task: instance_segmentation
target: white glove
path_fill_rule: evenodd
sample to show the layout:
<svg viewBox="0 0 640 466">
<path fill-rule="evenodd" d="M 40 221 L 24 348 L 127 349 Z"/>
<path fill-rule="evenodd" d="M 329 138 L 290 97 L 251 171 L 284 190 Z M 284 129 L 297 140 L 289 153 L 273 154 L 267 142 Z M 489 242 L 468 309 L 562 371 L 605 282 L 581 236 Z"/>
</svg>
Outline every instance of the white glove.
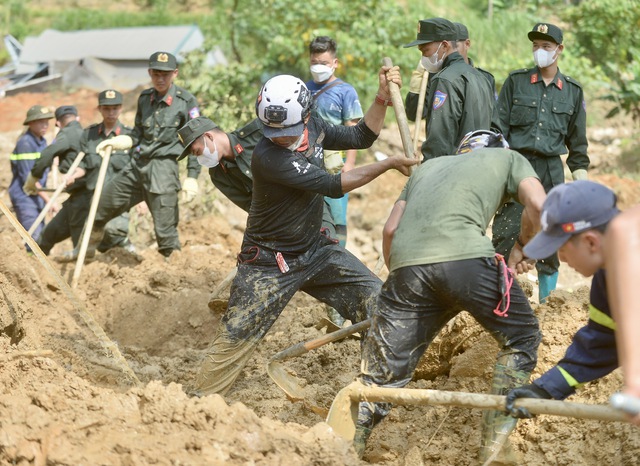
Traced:
<svg viewBox="0 0 640 466">
<path fill-rule="evenodd" d="M 36 178 L 29 172 L 28 176 L 23 186 L 23 191 L 28 195 L 37 195 L 38 193 L 38 188 L 36 184 L 39 180 Z"/>
<path fill-rule="evenodd" d="M 588 176 L 587 171 L 586 169 L 578 169 L 572 172 L 572 177 L 574 181 L 579 180 L 588 180 Z"/>
<path fill-rule="evenodd" d="M 182 200 L 187 203 L 191 202 L 195 198 L 198 193 L 198 184 L 197 179 L 191 177 L 187 177 L 183 182 L 182 186 L 181 195 Z"/>
<path fill-rule="evenodd" d="M 103 157 L 107 146 L 111 146 L 113 150 L 125 150 L 131 148 L 133 142 L 131 137 L 127 135 L 120 135 L 100 142 L 96 148 L 96 151 Z"/>
<path fill-rule="evenodd" d="M 423 76 L 426 71 L 422 64 L 420 60 L 417 67 L 412 73 L 409 86 L 409 91 L 416 94 L 420 94 L 421 85 Z"/>
</svg>

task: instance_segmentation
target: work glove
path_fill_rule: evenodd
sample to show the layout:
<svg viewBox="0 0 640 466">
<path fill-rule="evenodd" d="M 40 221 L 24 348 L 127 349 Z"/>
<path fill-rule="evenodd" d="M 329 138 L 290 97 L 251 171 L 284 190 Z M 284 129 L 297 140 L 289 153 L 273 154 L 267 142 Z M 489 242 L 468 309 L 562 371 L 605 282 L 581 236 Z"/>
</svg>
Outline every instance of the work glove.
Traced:
<svg viewBox="0 0 640 466">
<path fill-rule="evenodd" d="M 420 60 L 417 67 L 412 73 L 411 80 L 410 78 L 409 92 L 416 93 L 414 94 L 419 94 L 421 88 L 422 78 L 426 70 L 422 65 Z"/>
<path fill-rule="evenodd" d="M 572 177 L 574 181 L 579 180 L 588 180 L 588 176 L 587 171 L 586 169 L 578 169 L 572 172 Z"/>
<path fill-rule="evenodd" d="M 198 183 L 196 178 L 188 177 L 183 181 L 181 193 L 181 197 L 183 202 L 187 203 L 191 202 L 195 198 L 198 193 Z"/>
<path fill-rule="evenodd" d="M 514 405 L 515 401 L 519 398 L 526 398 L 549 399 L 553 398 L 546 390 L 534 384 L 528 384 L 510 390 L 506 396 L 506 412 L 513 417 L 521 419 L 532 418 L 533 416 L 526 408 L 522 407 L 515 408 Z"/>
<path fill-rule="evenodd" d="M 38 193 L 38 188 L 36 184 L 38 181 L 38 179 L 34 177 L 30 172 L 23 186 L 23 191 L 28 195 L 37 195 Z"/>
<path fill-rule="evenodd" d="M 96 148 L 96 151 L 103 157 L 107 146 L 111 146 L 113 150 L 126 150 L 131 148 L 133 142 L 130 136 L 126 135 L 120 135 L 100 142 Z"/>
</svg>

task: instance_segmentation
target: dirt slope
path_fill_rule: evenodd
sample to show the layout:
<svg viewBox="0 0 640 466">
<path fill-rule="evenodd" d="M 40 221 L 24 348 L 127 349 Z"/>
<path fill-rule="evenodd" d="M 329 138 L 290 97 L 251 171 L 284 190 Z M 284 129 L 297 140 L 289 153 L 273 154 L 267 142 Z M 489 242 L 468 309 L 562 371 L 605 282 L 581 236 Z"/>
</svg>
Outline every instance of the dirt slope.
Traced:
<svg viewBox="0 0 640 466">
<path fill-rule="evenodd" d="M 133 238 L 142 260 L 118 250 L 102 255 L 85 266 L 77 292 L 90 312 L 118 347 L 143 385 L 134 388 L 82 321 L 73 306 L 37 260 L 24 254 L 21 240 L 3 215 L 0 219 L 0 367 L 0 464 L 68 465 L 91 464 L 119 465 L 176 464 L 353 465 L 357 464 L 402 465 L 443 464 L 468 465 L 477 463 L 480 411 L 459 408 L 397 407 L 374 433 L 361 464 L 348 444 L 335 436 L 311 406 L 327 410 L 338 390 L 355 378 L 359 365 L 359 342 L 353 338 L 284 363 L 288 370 L 304 381 L 308 403 L 291 403 L 266 374 L 265 365 L 271 356 L 282 349 L 324 333 L 314 326 L 324 314 L 324 306 L 306 295 L 297 294 L 261 344 L 228 397 L 189 398 L 184 392 L 194 377 L 221 314 L 208 310 L 208 295 L 233 266 L 241 240 L 246 214 L 219 197 L 202 175 L 200 204 L 182 206 L 180 232 L 183 248 L 166 263 L 154 249 L 149 216 L 133 213 Z M 640 461 L 640 432 L 629 425 L 544 417 L 521 422 L 511 439 L 527 465 L 633 465 Z M 497 345 L 467 314 L 462 314 L 435 340 L 410 387 L 487 393 Z M 536 307 L 544 333 L 536 375 L 551 367 L 562 355 L 576 329 L 586 322 L 587 281 L 563 269 L 559 280 L 565 291 L 556 292 L 548 305 Z M 373 269 L 379 254 L 382 225 L 405 179 L 391 172 L 353 194 L 350 203 L 350 249 Z M 40 100 L 57 106 L 63 101 L 79 103 L 83 123 L 90 123 L 95 97 L 88 92 L 63 98 L 47 95 L 28 95 L 0 101 L 0 113 L 10 115 Z M 572 401 L 603 404 L 623 382 L 618 371 L 586 387 Z M 596 178 L 617 190 L 624 206 L 640 201 L 640 185 L 609 175 Z M 12 121 L 3 121 L 0 136 L 0 161 L 6 168 L 24 109 Z M 399 148 L 398 130 L 388 129 L 374 149 L 390 153 Z M 0 171 L 0 193 L 9 185 L 10 170 Z M 62 275 L 70 280 L 73 266 L 55 264 Z M 55 247 L 54 254 L 71 246 L 67 243 Z M 5 192 L 1 201 L 10 202 Z"/>
</svg>

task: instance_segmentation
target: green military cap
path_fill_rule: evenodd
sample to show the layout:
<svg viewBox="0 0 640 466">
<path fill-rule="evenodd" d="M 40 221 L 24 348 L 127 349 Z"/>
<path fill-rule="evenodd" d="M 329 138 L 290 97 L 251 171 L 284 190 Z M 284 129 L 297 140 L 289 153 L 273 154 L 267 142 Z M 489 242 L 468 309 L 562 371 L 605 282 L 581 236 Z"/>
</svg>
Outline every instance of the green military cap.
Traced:
<svg viewBox="0 0 640 466">
<path fill-rule="evenodd" d="M 164 71 L 173 71 L 178 68 L 177 63 L 176 57 L 171 53 L 165 52 L 159 51 L 161 52 L 156 52 L 151 55 L 149 61 L 149 69 Z"/>
<path fill-rule="evenodd" d="M 454 24 L 450 21 L 444 18 L 429 18 L 431 19 L 420 20 L 418 26 L 417 39 L 408 44 L 404 45 L 405 48 L 432 42 L 445 41 L 453 41 L 457 40 L 457 33 Z"/>
<path fill-rule="evenodd" d="M 465 25 L 461 23 L 457 22 L 453 23 L 457 33 L 457 37 L 456 40 L 461 40 L 461 41 L 470 39 L 469 38 L 469 33 L 468 29 Z"/>
<path fill-rule="evenodd" d="M 56 120 L 59 120 L 64 116 L 69 114 L 77 116 L 78 114 L 77 108 L 74 106 L 68 105 L 64 105 L 66 106 L 61 106 L 56 109 L 55 112 L 55 116 Z"/>
<path fill-rule="evenodd" d="M 103 91 L 98 95 L 98 106 L 107 105 L 121 105 L 123 102 L 123 95 L 118 91 L 111 89 Z"/>
<path fill-rule="evenodd" d="M 213 122 L 213 121 L 203 116 L 199 116 L 191 120 L 178 130 L 178 137 L 184 149 L 181 155 L 176 160 L 180 160 L 187 156 L 190 152 L 190 147 L 192 143 L 206 132 L 219 127 Z"/>
<path fill-rule="evenodd" d="M 552 24 L 548 23 L 537 23 L 533 28 L 528 34 L 529 41 L 537 40 L 549 40 L 554 42 L 558 44 L 562 44 L 563 40 L 563 35 L 562 30 L 558 27 Z"/>
<path fill-rule="evenodd" d="M 43 106 L 37 105 L 33 105 L 28 111 L 25 119 L 22 125 L 26 125 L 31 122 L 44 119 L 50 119 L 54 118 L 54 113 L 50 108 Z"/>
</svg>

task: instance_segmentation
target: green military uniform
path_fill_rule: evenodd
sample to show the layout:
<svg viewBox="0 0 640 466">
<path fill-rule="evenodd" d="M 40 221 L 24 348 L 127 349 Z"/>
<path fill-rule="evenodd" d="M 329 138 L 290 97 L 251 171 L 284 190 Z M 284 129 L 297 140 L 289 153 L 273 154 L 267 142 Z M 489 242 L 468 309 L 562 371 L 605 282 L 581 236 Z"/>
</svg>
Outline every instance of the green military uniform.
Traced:
<svg viewBox="0 0 640 466">
<path fill-rule="evenodd" d="M 442 70 L 435 74 L 429 85 L 426 114 L 426 139 L 422 145 L 422 153 L 425 160 L 441 156 L 454 154 L 458 144 L 465 134 L 474 130 L 490 128 L 491 115 L 494 99 L 491 94 L 487 79 L 473 67 L 469 66 L 457 51 L 445 57 Z"/>
<path fill-rule="evenodd" d="M 90 126 L 83 131 L 80 146 L 85 156 L 79 167 L 87 169 L 86 182 L 87 188 L 93 192 L 95 190 L 102 158 L 97 152 L 96 148 L 99 143 L 115 136 L 131 134 L 132 128 L 124 125 L 118 121 L 111 132 L 107 134 L 104 123 L 97 123 Z M 129 215 L 127 211 L 109 221 L 105 226 L 105 235 L 101 243 L 98 247 L 99 251 L 103 252 L 114 247 L 127 247 L 130 243 L 128 239 L 129 223 Z M 130 150 L 115 150 L 111 154 L 105 180 L 105 184 L 131 162 Z"/>
<path fill-rule="evenodd" d="M 178 192 L 180 188 L 177 159 L 182 150 L 177 134 L 178 130 L 191 119 L 199 116 L 198 104 L 194 96 L 184 89 L 173 84 L 162 98 L 153 88 L 143 91 L 139 97 L 134 129 L 131 135 L 135 149 L 132 162 L 113 177 L 105 188 L 96 217 L 96 228 L 103 228 L 107 221 L 121 214 L 140 202 L 145 201 L 153 217 L 158 250 L 162 255 L 169 256 L 172 251 L 180 249 L 177 227 L 179 218 L 178 201 Z M 194 157 L 189 157 L 188 177 L 197 178 L 201 168 Z"/>
<path fill-rule="evenodd" d="M 86 177 L 81 177 L 67 187 L 66 191 L 70 194 L 68 199 L 63 202 L 61 210 L 46 226 L 38 240 L 38 245 L 47 256 L 55 244 L 71 237 L 74 247 L 78 244 L 91 203 L 91 191 L 86 188 Z M 42 177 L 45 170 L 51 166 L 55 157 L 59 158 L 59 169 L 61 173 L 66 174 L 80 150 L 80 141 L 83 129 L 77 121 L 72 121 L 59 131 L 54 142 L 42 151 L 41 155 L 32 168 L 31 174 L 38 179 Z"/>
<path fill-rule="evenodd" d="M 555 186 L 564 183 L 564 170 L 560 155 L 568 153 L 567 164 L 571 171 L 589 168 L 589 158 L 587 154 L 586 117 L 586 106 L 581 85 L 576 81 L 558 71 L 552 82 L 548 86 L 544 83 L 538 67 L 523 69 L 510 73 L 501 90 L 495 111 L 493 125 L 499 129 L 509 142 L 510 148 L 519 152 L 527 158 L 535 170 L 547 192 Z M 520 229 L 520 220 L 523 208 L 520 204 L 511 202 L 504 205 L 495 217 L 492 231 L 493 241 L 496 251 L 507 257 L 514 244 Z M 538 271 L 547 274 L 554 274 L 558 269 L 560 263 L 555 255 L 537 264 Z"/>
<path fill-rule="evenodd" d="M 262 123 L 257 118 L 243 127 L 227 134 L 235 159 L 231 160 L 225 158 L 221 159 L 219 165 L 208 170 L 212 182 L 226 197 L 239 207 L 248 212 L 251 204 L 252 186 L 251 159 L 254 147 L 262 137 Z"/>
</svg>

